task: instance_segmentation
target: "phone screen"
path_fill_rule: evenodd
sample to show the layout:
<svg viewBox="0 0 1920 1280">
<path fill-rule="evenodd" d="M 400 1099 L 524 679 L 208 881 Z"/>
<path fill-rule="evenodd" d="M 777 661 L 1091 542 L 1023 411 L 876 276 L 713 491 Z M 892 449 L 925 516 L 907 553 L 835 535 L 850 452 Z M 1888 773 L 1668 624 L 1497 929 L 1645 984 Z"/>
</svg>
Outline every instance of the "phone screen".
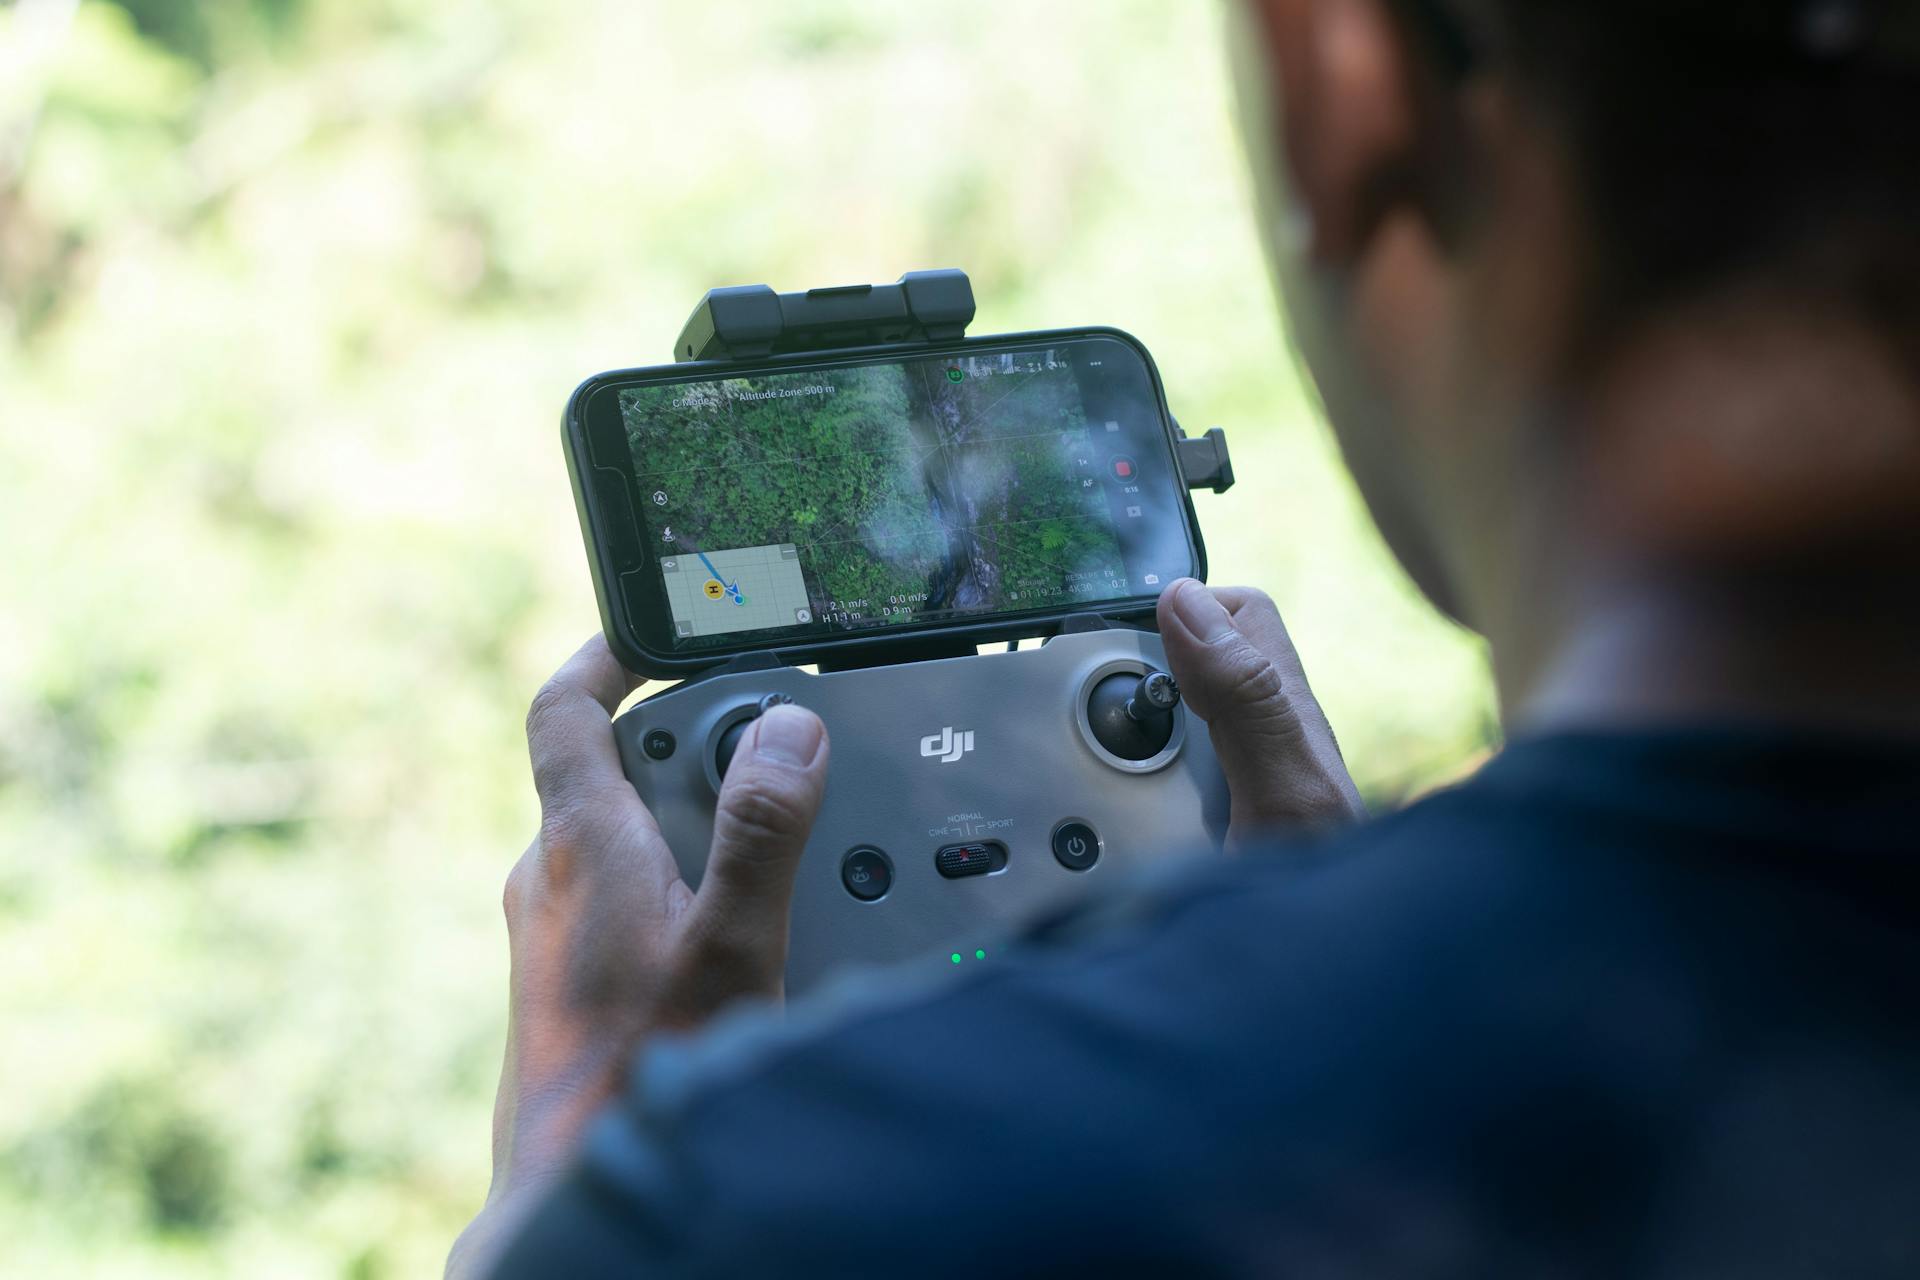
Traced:
<svg viewBox="0 0 1920 1280">
<path fill-rule="evenodd" d="M 645 560 L 624 586 L 646 616 L 645 639 L 676 653 L 885 628 L 917 628 L 1157 596 L 1162 585 L 1196 569 L 1171 431 L 1144 352 L 1119 338 L 1098 336 L 1019 345 L 691 379 L 651 378 L 601 389 L 615 409 Z"/>
</svg>

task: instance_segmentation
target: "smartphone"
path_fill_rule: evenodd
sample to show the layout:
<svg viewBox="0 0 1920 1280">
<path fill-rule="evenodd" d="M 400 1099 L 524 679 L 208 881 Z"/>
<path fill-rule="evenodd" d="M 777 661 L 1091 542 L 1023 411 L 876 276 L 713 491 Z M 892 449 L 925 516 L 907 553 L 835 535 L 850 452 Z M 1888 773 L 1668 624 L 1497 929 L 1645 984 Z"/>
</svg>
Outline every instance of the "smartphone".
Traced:
<svg viewBox="0 0 1920 1280">
<path fill-rule="evenodd" d="M 1093 328 L 973 339 L 909 350 L 877 348 L 739 362 L 697 362 L 598 374 L 575 389 L 562 420 L 567 459 L 605 631 L 613 650 L 632 671 L 659 678 L 685 675 L 745 653 L 776 650 L 784 661 L 833 663 L 938 636 L 976 643 L 1041 635 L 1073 613 L 1123 619 L 1149 616 L 1163 587 L 1182 576 L 1205 577 L 1204 550 L 1177 459 L 1177 435 L 1151 355 L 1127 333 Z"/>
</svg>

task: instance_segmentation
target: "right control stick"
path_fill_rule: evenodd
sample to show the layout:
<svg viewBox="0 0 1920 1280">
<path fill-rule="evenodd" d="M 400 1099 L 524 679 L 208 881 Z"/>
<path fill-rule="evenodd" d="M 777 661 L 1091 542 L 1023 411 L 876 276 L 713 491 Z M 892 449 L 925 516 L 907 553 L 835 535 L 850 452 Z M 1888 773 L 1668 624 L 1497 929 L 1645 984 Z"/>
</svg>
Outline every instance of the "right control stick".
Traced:
<svg viewBox="0 0 1920 1280">
<path fill-rule="evenodd" d="M 1159 719 L 1170 718 L 1173 709 L 1179 705 L 1180 695 L 1177 683 L 1169 673 L 1155 670 L 1141 677 L 1126 705 L 1125 711 L 1129 717 L 1142 724 L 1151 723 Z"/>
<path fill-rule="evenodd" d="M 1087 711 L 1093 736 L 1102 747 L 1120 759 L 1137 762 L 1153 759 L 1164 751 L 1171 740 L 1176 722 L 1175 713 L 1181 700 L 1177 684 L 1169 673 L 1156 670 L 1140 675 L 1116 673 L 1100 680 L 1091 691 Z"/>
</svg>

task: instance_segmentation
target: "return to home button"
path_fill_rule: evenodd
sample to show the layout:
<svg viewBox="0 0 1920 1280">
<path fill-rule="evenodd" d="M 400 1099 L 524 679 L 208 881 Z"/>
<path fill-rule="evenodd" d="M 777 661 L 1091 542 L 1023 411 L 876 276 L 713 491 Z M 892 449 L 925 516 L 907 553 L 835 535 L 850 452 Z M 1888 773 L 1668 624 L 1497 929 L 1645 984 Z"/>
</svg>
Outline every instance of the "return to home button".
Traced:
<svg viewBox="0 0 1920 1280">
<path fill-rule="evenodd" d="M 1071 819 L 1060 824 L 1054 829 L 1051 840 L 1052 853 L 1062 865 L 1073 871 L 1084 871 L 1092 867 L 1100 857 L 1101 845 L 1096 832 L 1086 823 Z"/>
<path fill-rule="evenodd" d="M 844 886 L 853 897 L 863 902 L 874 902 L 885 896 L 891 888 L 893 869 L 890 861 L 882 851 L 868 845 L 851 850 L 843 859 L 841 873 Z"/>
</svg>

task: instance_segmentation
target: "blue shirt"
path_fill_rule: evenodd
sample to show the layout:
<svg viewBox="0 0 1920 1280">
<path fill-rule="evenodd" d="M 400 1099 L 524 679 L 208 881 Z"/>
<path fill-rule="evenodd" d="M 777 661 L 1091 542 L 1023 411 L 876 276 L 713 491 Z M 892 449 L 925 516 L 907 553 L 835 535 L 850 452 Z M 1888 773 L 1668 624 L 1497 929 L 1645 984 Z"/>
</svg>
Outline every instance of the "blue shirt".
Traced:
<svg viewBox="0 0 1920 1280">
<path fill-rule="evenodd" d="M 1200 865 L 1048 921 L 995 958 L 928 981 L 878 983 L 652 1047 L 623 1096 L 592 1124 L 582 1158 L 508 1252 L 499 1275 L 1092 1275 L 1920 1275 L 1920 746 L 1699 731 L 1556 737 L 1515 744 L 1471 782 L 1328 841 Z"/>
</svg>

